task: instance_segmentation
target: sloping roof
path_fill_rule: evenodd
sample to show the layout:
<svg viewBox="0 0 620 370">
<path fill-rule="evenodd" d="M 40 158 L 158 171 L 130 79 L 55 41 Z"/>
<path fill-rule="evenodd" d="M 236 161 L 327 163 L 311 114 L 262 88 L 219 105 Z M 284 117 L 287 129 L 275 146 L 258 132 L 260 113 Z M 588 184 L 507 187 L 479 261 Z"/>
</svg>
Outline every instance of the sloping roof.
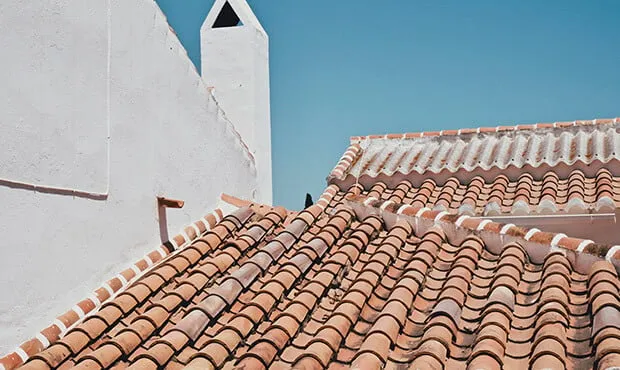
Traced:
<svg viewBox="0 0 620 370">
<path fill-rule="evenodd" d="M 109 303 L 116 295 L 149 272 L 164 259 L 172 254 L 177 250 L 190 244 L 212 228 L 222 220 L 223 214 L 219 208 L 211 213 L 185 227 L 180 233 L 156 248 L 109 280 L 96 289 L 87 297 L 74 305 L 71 309 L 59 316 L 47 327 L 31 339 L 23 343 L 14 351 L 5 356 L 0 358 L 0 370 L 12 369 L 26 361 L 31 356 L 41 351 L 66 334 L 68 330 L 78 324 L 87 316 L 97 311 L 105 304 Z"/>
<path fill-rule="evenodd" d="M 109 300 L 91 299 L 87 310 L 79 304 L 34 338 L 0 360 L 5 369 L 61 369 L 75 367 L 85 369 L 207 369 L 211 368 L 262 369 L 379 369 L 468 369 L 532 368 L 607 369 L 620 365 L 620 247 L 466 215 L 462 206 L 474 201 L 472 214 L 488 213 L 483 204 L 497 198 L 501 213 L 514 210 L 516 202 L 523 201 L 530 210 L 546 202 L 567 212 L 576 203 L 583 203 L 582 211 L 615 209 L 618 183 L 614 157 L 594 170 L 593 163 L 579 162 L 551 166 L 540 179 L 525 166 L 515 180 L 509 174 L 488 176 L 492 170 L 476 167 L 465 178 L 462 172 L 450 175 L 454 180 L 444 181 L 431 171 L 432 182 L 387 173 L 379 166 L 379 177 L 365 176 L 367 183 L 350 183 L 350 172 L 366 154 L 349 149 L 328 179 L 331 183 L 316 204 L 298 213 L 223 195 L 223 199 L 241 208 L 220 220 L 220 213 L 190 227 L 160 249 L 161 260 L 144 270 L 140 261 L 130 269 L 135 275 L 114 278 L 124 284 L 114 289 L 115 279 L 105 284 L 112 289 Z M 573 125 L 568 129 L 575 138 L 599 132 L 615 137 L 607 128 L 615 122 L 597 122 L 597 126 Z M 530 136 L 542 135 L 535 129 Z"/>
<path fill-rule="evenodd" d="M 331 185 L 316 204 L 303 211 L 290 214 L 282 209 L 249 204 L 228 216 L 189 244 L 183 246 L 81 321 L 41 353 L 32 354 L 22 369 L 90 368 L 177 369 L 237 368 L 242 369 L 449 368 L 562 368 L 605 368 L 620 364 L 620 281 L 612 261 L 618 249 L 571 240 L 496 224 L 354 195 L 356 187 L 345 197 L 336 197 L 338 187 Z"/>
<path fill-rule="evenodd" d="M 592 177 L 587 177 L 581 170 L 574 170 L 565 178 L 561 178 L 551 169 L 539 180 L 534 179 L 532 175 L 525 172 L 514 181 L 502 173 L 490 181 L 478 176 L 464 183 L 452 176 L 443 183 L 436 183 L 431 175 L 416 185 L 406 179 L 390 187 L 385 181 L 377 181 L 366 189 L 359 184 L 352 186 L 358 186 L 362 194 L 377 198 L 395 198 L 399 202 L 421 207 L 427 207 L 439 210 L 448 210 L 453 213 L 491 216 L 508 214 L 517 215 L 563 213 L 598 213 L 613 212 L 620 203 L 620 177 L 612 175 L 609 170 L 602 168 Z"/>
<path fill-rule="evenodd" d="M 351 138 L 351 146 L 330 175 L 330 183 L 346 182 L 348 176 L 362 183 L 389 178 L 393 181 L 399 179 L 415 179 L 423 175 L 427 177 L 431 176 L 438 182 L 452 176 L 464 179 L 479 175 L 488 179 L 502 173 L 510 177 L 517 177 L 525 171 L 541 178 L 551 167 L 561 177 L 578 168 L 591 175 L 608 163 L 620 159 L 620 119 L 611 119 L 548 124 L 510 126 L 408 134 L 375 135 Z"/>
<path fill-rule="evenodd" d="M 370 192 L 373 187 L 382 186 L 381 193 L 401 191 L 403 199 L 417 206 L 430 206 L 466 214 L 487 215 L 551 213 L 559 212 L 578 213 L 591 213 L 612 212 L 620 203 L 620 118 L 547 124 L 525 125 L 405 134 L 375 135 L 351 138 L 351 145 L 328 177 L 328 183 L 338 185 L 343 192 L 357 183 Z"/>
</svg>

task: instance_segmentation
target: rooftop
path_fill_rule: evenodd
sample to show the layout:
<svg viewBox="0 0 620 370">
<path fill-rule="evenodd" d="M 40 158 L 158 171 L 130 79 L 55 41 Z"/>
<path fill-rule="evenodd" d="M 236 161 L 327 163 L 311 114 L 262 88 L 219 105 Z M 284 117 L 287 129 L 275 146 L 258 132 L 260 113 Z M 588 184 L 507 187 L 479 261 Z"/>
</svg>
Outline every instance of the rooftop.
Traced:
<svg viewBox="0 0 620 370">
<path fill-rule="evenodd" d="M 396 178 L 387 152 L 396 150 L 396 157 L 409 158 L 418 143 L 401 143 L 395 146 L 386 138 L 374 144 L 357 138 L 329 177 L 330 184 L 316 204 L 299 212 L 253 203 L 224 194 L 223 199 L 239 208 L 225 217 L 219 210 L 197 222 L 94 292 L 34 338 L 0 360 L 5 369 L 52 369 L 63 368 L 198 369 L 221 368 L 256 369 L 371 369 L 434 368 L 465 369 L 535 368 L 608 369 L 620 365 L 620 246 L 574 235 L 497 221 L 495 215 L 511 215 L 516 221 L 515 204 L 522 201 L 529 214 L 566 216 L 615 212 L 618 197 L 617 158 L 608 156 L 593 173 L 587 156 L 575 162 L 549 162 L 550 169 L 539 175 L 533 166 L 521 166 L 517 177 L 503 173 L 488 180 L 485 167 L 460 168 L 443 179 L 431 171 Z M 617 120 L 584 126 L 534 128 L 526 139 L 520 131 L 507 139 L 495 129 L 494 141 L 537 142 L 537 137 L 548 137 L 547 142 L 560 142 L 564 159 L 571 142 L 616 142 Z M 475 140 L 490 141 L 483 131 L 451 137 L 471 145 Z M 502 152 L 489 149 L 481 154 L 488 162 Z M 433 138 L 420 152 L 445 145 Z M 371 166 L 376 176 L 356 177 L 351 173 L 367 175 Z M 486 206 L 494 201 L 499 206 L 491 212 Z M 374 155 L 366 150 L 376 144 Z"/>
</svg>

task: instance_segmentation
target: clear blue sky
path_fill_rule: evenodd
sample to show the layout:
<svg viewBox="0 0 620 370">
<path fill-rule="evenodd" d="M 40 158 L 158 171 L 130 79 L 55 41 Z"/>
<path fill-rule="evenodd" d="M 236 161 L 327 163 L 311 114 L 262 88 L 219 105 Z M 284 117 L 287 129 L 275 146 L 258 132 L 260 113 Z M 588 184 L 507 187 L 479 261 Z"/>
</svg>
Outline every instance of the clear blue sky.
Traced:
<svg viewBox="0 0 620 370">
<path fill-rule="evenodd" d="M 271 94 L 274 203 L 294 209 L 302 208 L 306 191 L 316 200 L 326 186 L 325 178 L 348 146 L 350 136 L 383 133 L 394 133 L 509 124 L 615 117 L 620 115 L 620 1 L 571 1 L 567 0 L 525 1 L 422 1 L 405 0 L 385 2 L 365 0 L 249 0 L 250 4 L 270 37 Z M 199 28 L 214 0 L 157 0 L 196 65 L 200 64 Z"/>
</svg>

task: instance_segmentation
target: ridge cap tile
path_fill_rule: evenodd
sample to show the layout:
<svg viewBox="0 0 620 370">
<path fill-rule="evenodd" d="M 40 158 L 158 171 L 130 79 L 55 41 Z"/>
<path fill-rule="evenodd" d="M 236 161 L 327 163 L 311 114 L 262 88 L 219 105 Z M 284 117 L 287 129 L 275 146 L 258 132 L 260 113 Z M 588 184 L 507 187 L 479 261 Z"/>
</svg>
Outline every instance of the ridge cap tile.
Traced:
<svg viewBox="0 0 620 370">
<path fill-rule="evenodd" d="M 401 140 L 405 138 L 414 138 L 434 136 L 458 136 L 467 134 L 494 133 L 509 131 L 533 131 L 547 129 L 552 129 L 583 126 L 588 127 L 600 125 L 607 125 L 620 123 L 620 117 L 608 119 L 578 120 L 571 122 L 537 123 L 535 124 L 523 124 L 503 126 L 483 126 L 475 128 L 462 128 L 454 130 L 428 131 L 398 133 L 378 135 L 352 136 L 350 138 L 351 143 L 353 144 L 366 140 L 387 139 L 396 140 Z"/>
</svg>

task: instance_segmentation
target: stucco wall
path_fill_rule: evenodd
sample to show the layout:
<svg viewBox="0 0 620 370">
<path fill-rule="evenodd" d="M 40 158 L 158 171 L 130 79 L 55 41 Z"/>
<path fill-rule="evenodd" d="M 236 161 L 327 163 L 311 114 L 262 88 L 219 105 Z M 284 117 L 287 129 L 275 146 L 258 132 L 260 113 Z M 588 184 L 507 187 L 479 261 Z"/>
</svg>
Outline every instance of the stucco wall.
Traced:
<svg viewBox="0 0 620 370">
<path fill-rule="evenodd" d="M 156 195 L 186 200 L 184 209 L 167 211 L 169 231 L 173 233 L 214 208 L 222 191 L 249 198 L 257 186 L 255 165 L 238 136 L 199 76 L 154 2 L 113 0 L 80 2 L 57 0 L 45 4 L 24 0 L 5 0 L 0 5 L 0 66 L 0 130 L 3 146 L 0 156 L 0 195 L 3 209 L 0 213 L 0 233 L 3 237 L 0 265 L 0 355 L 32 336 L 103 281 L 111 277 L 159 243 Z M 98 193 L 96 199 L 7 186 L 7 181 L 69 188 Z"/>
<path fill-rule="evenodd" d="M 214 86 L 216 96 L 229 117 L 244 139 L 255 157 L 258 176 L 257 200 L 268 204 L 272 204 L 272 177 L 269 74 L 269 37 L 250 8 L 244 0 L 227 0 L 243 24 L 235 27 L 213 28 L 214 21 L 226 0 L 217 0 L 201 28 L 201 64 L 202 76 L 208 86 Z"/>
</svg>

